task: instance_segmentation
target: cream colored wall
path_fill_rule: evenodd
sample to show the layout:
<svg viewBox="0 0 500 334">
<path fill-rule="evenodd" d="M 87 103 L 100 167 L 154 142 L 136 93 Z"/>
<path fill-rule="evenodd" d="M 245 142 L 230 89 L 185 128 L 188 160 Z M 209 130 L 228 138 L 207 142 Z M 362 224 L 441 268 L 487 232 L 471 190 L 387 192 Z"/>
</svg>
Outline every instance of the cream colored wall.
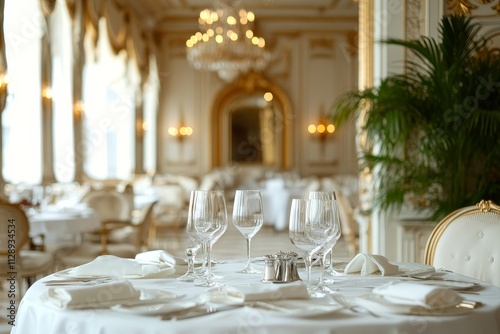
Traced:
<svg viewBox="0 0 500 334">
<path fill-rule="evenodd" d="M 347 90 L 357 88 L 357 58 L 355 42 L 355 36 L 357 28 L 357 8 L 354 4 L 350 10 L 356 14 L 338 21 L 332 20 L 327 26 L 311 25 L 311 21 L 287 25 L 277 25 L 267 18 L 260 22 L 257 14 L 257 22 L 260 26 L 259 34 L 266 38 L 268 50 L 272 53 L 272 60 L 264 73 L 265 77 L 286 92 L 291 102 L 293 115 L 289 118 L 292 140 L 287 144 L 292 146 L 292 169 L 304 176 L 313 175 L 356 174 L 358 169 L 355 147 L 354 125 L 339 130 L 323 144 L 307 133 L 307 124 L 318 121 L 321 111 L 328 113 L 335 98 Z M 176 31 L 165 31 L 161 38 L 162 42 L 159 51 L 159 61 L 161 85 L 159 119 L 159 148 L 158 169 L 159 173 L 175 173 L 201 177 L 205 173 L 212 169 L 211 150 L 218 148 L 211 147 L 211 109 L 215 96 L 226 84 L 213 73 L 194 70 L 188 63 L 185 56 L 185 41 L 193 32 L 192 27 L 184 32 L 177 26 Z M 167 134 L 168 127 L 179 125 L 181 111 L 185 122 L 195 130 L 192 136 L 180 142 Z"/>
</svg>

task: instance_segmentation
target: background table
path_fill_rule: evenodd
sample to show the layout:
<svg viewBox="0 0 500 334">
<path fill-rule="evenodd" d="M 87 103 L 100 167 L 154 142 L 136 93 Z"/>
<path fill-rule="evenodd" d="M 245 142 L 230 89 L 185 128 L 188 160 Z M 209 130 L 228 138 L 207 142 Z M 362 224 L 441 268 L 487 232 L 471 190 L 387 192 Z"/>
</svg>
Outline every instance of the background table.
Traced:
<svg viewBox="0 0 500 334">
<path fill-rule="evenodd" d="M 35 213 L 29 216 L 30 232 L 31 237 L 41 234 L 45 235 L 45 243 L 48 250 L 50 251 L 66 245 L 74 245 L 78 240 L 82 233 L 98 230 L 101 226 L 101 222 L 99 218 L 93 210 L 89 208 L 63 209 L 50 208 L 49 210 Z"/>
<path fill-rule="evenodd" d="M 385 315 L 378 317 L 353 312 L 344 309 L 331 314 L 314 317 L 287 316 L 271 311 L 246 307 L 182 321 L 164 321 L 151 316 L 142 316 L 105 309 L 75 310 L 54 310 L 44 305 L 39 297 L 47 287 L 42 284 L 49 277 L 36 282 L 27 292 L 20 305 L 12 334 L 28 333 L 32 334 L 89 333 L 113 334 L 138 333 L 265 333 L 273 334 L 286 333 L 369 333 L 373 334 L 400 333 L 453 334 L 462 333 L 499 333 L 500 325 L 500 288 L 481 282 L 484 287 L 477 295 L 464 295 L 467 299 L 482 302 L 483 306 L 463 315 L 441 316 L 427 316 Z M 358 296 L 367 293 L 374 287 L 403 277 L 386 277 L 374 276 L 364 277 L 351 275 L 338 277 L 335 285 L 340 293 L 347 297 Z M 179 282 L 174 278 L 184 273 L 186 267 L 178 267 L 178 271 L 171 278 L 157 279 L 136 279 L 131 282 L 138 288 L 160 289 L 190 296 L 194 296 L 205 292 L 206 288 L 194 287 L 192 283 Z M 225 277 L 221 282 L 234 285 L 244 283 L 259 283 L 261 278 L 259 274 L 240 274 L 235 272 L 244 267 L 244 260 L 215 265 L 213 269 L 215 273 Z M 446 277 L 473 281 L 479 282 L 450 272 Z M 306 276 L 302 268 L 299 272 L 302 278 Z M 263 268 L 263 262 L 258 262 L 255 266 Z"/>
</svg>

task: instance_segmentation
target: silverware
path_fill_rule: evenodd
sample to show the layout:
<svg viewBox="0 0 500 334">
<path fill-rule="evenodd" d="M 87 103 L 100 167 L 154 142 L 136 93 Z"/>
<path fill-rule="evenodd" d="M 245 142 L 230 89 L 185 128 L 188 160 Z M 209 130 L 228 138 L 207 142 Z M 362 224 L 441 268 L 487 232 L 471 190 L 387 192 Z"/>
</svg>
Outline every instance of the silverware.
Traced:
<svg viewBox="0 0 500 334">
<path fill-rule="evenodd" d="M 345 296 L 338 294 L 327 294 L 326 296 L 329 301 L 337 304 L 343 307 L 344 308 L 356 313 L 367 314 L 368 314 L 374 317 L 380 317 L 378 314 L 374 313 L 366 308 L 363 307 L 349 302 Z"/>
<path fill-rule="evenodd" d="M 482 302 L 474 301 L 463 300 L 462 302 L 457 305 L 457 307 L 461 307 L 470 309 L 474 309 L 483 305 L 483 303 Z"/>
<path fill-rule="evenodd" d="M 202 306 L 194 306 L 193 308 L 176 311 L 167 313 L 159 316 L 161 320 L 181 320 L 199 317 L 216 313 L 236 309 L 245 306 L 244 304 L 240 304 L 236 305 L 232 305 L 219 307 L 207 306 L 206 305 Z"/>
<path fill-rule="evenodd" d="M 58 280 L 60 279 L 46 281 L 42 283 L 47 286 L 56 286 L 77 285 L 93 285 L 105 283 L 109 282 L 113 279 L 109 278 L 93 278 L 89 279 L 66 279 Z"/>
</svg>

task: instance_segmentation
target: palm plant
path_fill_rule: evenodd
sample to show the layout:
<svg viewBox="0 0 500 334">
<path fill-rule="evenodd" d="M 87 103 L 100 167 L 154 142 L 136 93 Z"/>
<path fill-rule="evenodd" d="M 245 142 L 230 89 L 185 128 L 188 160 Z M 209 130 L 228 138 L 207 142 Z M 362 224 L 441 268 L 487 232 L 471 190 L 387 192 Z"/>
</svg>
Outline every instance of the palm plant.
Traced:
<svg viewBox="0 0 500 334">
<path fill-rule="evenodd" d="M 378 86 L 361 91 L 348 92 L 336 100 L 332 108 L 331 118 L 339 127 L 353 117 L 363 117 L 362 121 L 366 144 L 360 156 L 360 166 L 374 171 L 377 177 L 374 206 L 381 210 L 400 209 L 404 203 L 412 202 L 417 209 L 429 209 L 433 212 L 432 219 L 438 219 L 458 208 L 487 198 L 497 202 L 500 198 L 500 82 L 500 54 L 498 49 L 489 49 L 489 39 L 478 38 L 479 24 L 464 16 L 444 16 L 439 25 L 439 40 L 427 37 L 410 41 L 391 39 L 382 42 L 403 47 L 413 55 L 406 63 L 404 74 L 388 76 Z"/>
</svg>

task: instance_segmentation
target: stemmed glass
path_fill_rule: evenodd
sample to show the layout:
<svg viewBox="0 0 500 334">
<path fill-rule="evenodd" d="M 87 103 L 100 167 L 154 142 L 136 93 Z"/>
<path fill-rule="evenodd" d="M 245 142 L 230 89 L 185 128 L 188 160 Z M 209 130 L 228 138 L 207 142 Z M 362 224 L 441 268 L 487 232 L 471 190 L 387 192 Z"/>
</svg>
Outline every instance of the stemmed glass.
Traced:
<svg viewBox="0 0 500 334">
<path fill-rule="evenodd" d="M 188 221 L 186 227 L 186 233 L 189 239 L 188 242 L 188 246 L 185 251 L 188 263 L 188 267 L 187 272 L 183 275 L 177 278 L 177 280 L 188 282 L 192 282 L 199 278 L 198 274 L 195 272 L 194 263 L 195 257 L 198 251 L 202 247 L 203 241 L 197 233 L 192 222 L 192 206 L 194 202 L 193 198 L 196 192 L 192 191 L 190 195 L 190 199 L 188 213 Z"/>
<path fill-rule="evenodd" d="M 338 276 L 343 275 L 334 269 L 333 254 L 333 247 L 335 246 L 336 242 L 340 237 L 341 233 L 341 226 L 339 229 L 339 235 L 329 251 L 329 264 L 328 268 L 324 271 L 324 275 L 331 276 Z M 331 197 L 334 201 L 336 206 L 336 210 L 337 218 L 339 222 L 340 227 L 341 225 L 340 210 L 340 205 L 342 205 L 343 204 L 339 203 L 338 197 L 335 191 L 331 191 Z M 329 284 L 333 283 L 333 280 L 328 280 L 324 283 Z"/>
<path fill-rule="evenodd" d="M 324 297 L 324 293 L 313 288 L 312 283 L 312 275 L 311 271 L 312 263 L 312 257 L 332 236 L 334 228 L 334 218 L 333 205 L 331 200 L 314 199 L 292 199 L 289 227 L 289 235 L 290 239 L 295 246 L 303 252 L 307 273 L 307 282 L 309 295 L 315 298 Z"/>
<path fill-rule="evenodd" d="M 339 239 L 341 234 L 341 230 L 339 217 L 338 212 L 338 204 L 336 200 L 331 201 L 333 208 L 333 227 L 329 238 L 318 251 L 318 256 L 320 256 L 320 276 L 319 283 L 315 290 L 325 293 L 333 293 L 333 290 L 326 286 L 326 283 L 334 283 L 329 281 L 328 282 L 324 280 L 325 272 L 325 267 L 326 259 L 329 254 L 331 258 L 331 256 L 333 247 Z M 331 259 L 329 263 L 332 263 Z"/>
<path fill-rule="evenodd" d="M 214 239 L 216 234 L 227 225 L 227 215 L 224 195 L 223 191 L 217 190 L 195 190 L 190 199 L 190 211 L 188 215 L 188 223 L 187 230 L 193 230 L 198 235 L 206 247 L 207 267 L 206 274 L 194 283 L 194 285 L 208 287 L 219 286 L 222 285 L 213 281 L 211 270 L 211 252 Z"/>
<path fill-rule="evenodd" d="M 227 224 L 224 224 L 220 230 L 215 233 L 212 240 L 211 241 L 211 245 L 215 244 L 218 240 L 225 232 L 227 229 Z M 213 280 L 214 279 L 221 279 L 224 277 L 220 275 L 217 275 L 212 272 L 211 275 Z M 216 262 L 215 259 L 214 262 Z"/>
<path fill-rule="evenodd" d="M 260 191 L 256 190 L 236 190 L 235 195 L 233 214 L 233 224 L 246 239 L 247 247 L 247 263 L 245 268 L 238 272 L 245 273 L 262 273 L 251 266 L 251 238 L 259 231 L 263 224 L 263 212 L 262 201 Z"/>
</svg>

